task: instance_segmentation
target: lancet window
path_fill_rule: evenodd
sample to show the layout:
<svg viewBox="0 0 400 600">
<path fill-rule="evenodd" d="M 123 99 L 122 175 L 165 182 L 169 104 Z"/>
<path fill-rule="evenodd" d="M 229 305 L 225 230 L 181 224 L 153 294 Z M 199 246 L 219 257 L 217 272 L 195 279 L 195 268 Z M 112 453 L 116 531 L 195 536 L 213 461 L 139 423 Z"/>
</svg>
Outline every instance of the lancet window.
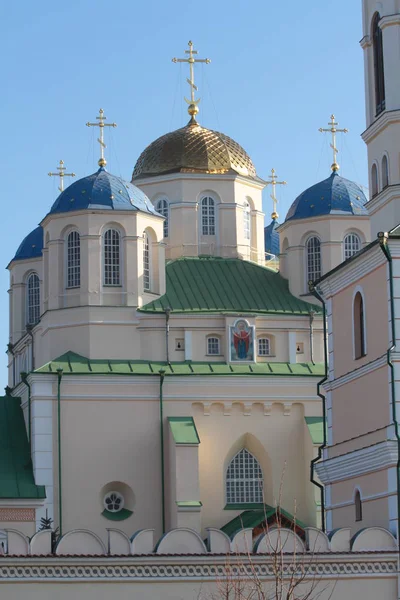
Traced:
<svg viewBox="0 0 400 600">
<path fill-rule="evenodd" d="M 380 17 L 379 13 L 375 13 L 372 23 L 373 54 L 374 60 L 375 97 L 376 109 L 376 115 L 379 115 L 385 108 L 385 92 L 384 69 L 383 42 L 382 35 L 382 31 L 379 25 Z"/>
<path fill-rule="evenodd" d="M 168 200 L 163 198 L 159 200 L 156 204 L 156 209 L 158 213 L 165 217 L 164 223 L 163 226 L 163 230 L 164 238 L 167 238 L 169 234 L 169 205 Z"/>
<path fill-rule="evenodd" d="M 150 245 L 149 236 L 146 231 L 144 234 L 143 253 L 143 287 L 145 291 L 149 291 L 151 287 L 151 283 L 150 260 Z"/>
<path fill-rule="evenodd" d="M 378 193 L 378 172 L 377 167 L 375 163 L 373 163 L 371 169 L 371 184 L 372 198 L 376 196 Z"/>
<path fill-rule="evenodd" d="M 215 229 L 216 231 L 215 222 L 215 202 L 213 198 L 207 196 L 202 199 L 201 204 L 202 226 L 202 235 L 215 235 Z"/>
<path fill-rule="evenodd" d="M 68 234 L 67 240 L 67 288 L 75 288 L 80 287 L 80 236 L 77 231 L 73 231 Z"/>
<path fill-rule="evenodd" d="M 121 266 L 120 262 L 121 258 L 120 239 L 120 233 L 115 229 L 108 229 L 104 234 L 104 286 L 121 286 Z"/>
<path fill-rule="evenodd" d="M 355 518 L 356 522 L 362 521 L 362 504 L 361 495 L 359 490 L 356 490 L 355 497 Z"/>
<path fill-rule="evenodd" d="M 261 467 L 257 460 L 247 449 L 243 448 L 232 459 L 228 467 L 226 475 L 226 504 L 259 503 L 263 503 L 263 476 Z"/>
<path fill-rule="evenodd" d="M 382 188 L 386 188 L 389 184 L 389 174 L 388 163 L 388 159 L 386 155 L 384 155 L 382 159 Z"/>
<path fill-rule="evenodd" d="M 366 355 L 366 347 L 365 324 L 365 313 L 364 300 L 362 294 L 359 292 L 357 292 L 354 298 L 353 311 L 353 319 L 354 351 L 354 355 L 355 359 L 361 358 Z"/>
<path fill-rule="evenodd" d="M 244 203 L 243 215 L 244 237 L 246 240 L 250 240 L 251 236 L 251 221 L 250 206 L 249 204 L 246 200 Z"/>
<path fill-rule="evenodd" d="M 40 317 L 40 283 L 38 275 L 35 273 L 31 273 L 27 280 L 27 324 L 31 326 L 35 325 L 39 321 Z"/>
</svg>

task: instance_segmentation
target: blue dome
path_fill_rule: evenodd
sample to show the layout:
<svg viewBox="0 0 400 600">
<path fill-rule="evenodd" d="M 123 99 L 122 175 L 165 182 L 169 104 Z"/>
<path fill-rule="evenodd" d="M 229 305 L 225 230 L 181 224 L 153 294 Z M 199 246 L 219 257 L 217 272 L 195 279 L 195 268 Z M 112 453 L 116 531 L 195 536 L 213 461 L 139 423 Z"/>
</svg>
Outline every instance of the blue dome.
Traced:
<svg viewBox="0 0 400 600">
<path fill-rule="evenodd" d="M 331 214 L 340 214 L 367 215 L 367 212 L 364 206 L 367 200 L 362 190 L 357 184 L 346 179 L 333 172 L 330 177 L 314 185 L 306 190 L 298 196 L 291 206 L 286 217 L 286 221 L 294 219 L 302 219 Z"/>
<path fill-rule="evenodd" d="M 278 232 L 276 230 L 279 225 L 276 219 L 272 219 L 271 223 L 267 226 L 264 229 L 265 252 L 274 255 L 278 255 L 280 251 L 279 236 Z M 268 260 L 268 257 L 265 259 Z"/>
<path fill-rule="evenodd" d="M 156 215 L 158 214 L 148 198 L 140 189 L 118 177 L 110 174 L 102 166 L 97 172 L 89 176 L 83 178 L 73 183 L 65 190 L 60 194 L 50 210 L 50 214 L 89 209 L 124 210 L 142 211 Z"/>
<path fill-rule="evenodd" d="M 18 248 L 14 257 L 12 260 L 23 260 L 40 257 L 42 256 L 43 244 L 43 228 L 39 226 L 26 236 Z"/>
</svg>

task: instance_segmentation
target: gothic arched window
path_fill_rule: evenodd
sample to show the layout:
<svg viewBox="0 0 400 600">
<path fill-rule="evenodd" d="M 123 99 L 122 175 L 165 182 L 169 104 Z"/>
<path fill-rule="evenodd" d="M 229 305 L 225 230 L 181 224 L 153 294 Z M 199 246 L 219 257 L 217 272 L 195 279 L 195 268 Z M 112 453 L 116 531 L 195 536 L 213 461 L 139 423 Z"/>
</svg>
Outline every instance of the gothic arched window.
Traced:
<svg viewBox="0 0 400 600">
<path fill-rule="evenodd" d="M 169 233 L 169 204 L 167 199 L 160 199 L 156 204 L 156 209 L 158 213 L 165 217 L 165 220 L 163 226 L 163 230 L 164 238 L 168 237 Z"/>
<path fill-rule="evenodd" d="M 359 490 L 356 490 L 355 497 L 355 521 L 362 521 L 362 504 L 361 495 Z"/>
<path fill-rule="evenodd" d="M 372 36 L 373 46 L 374 68 L 375 97 L 376 111 L 376 115 L 379 115 L 385 108 L 385 92 L 384 69 L 383 43 L 382 36 L 382 31 L 379 25 L 380 17 L 379 13 L 375 13 L 372 22 Z"/>
<path fill-rule="evenodd" d="M 67 240 L 67 288 L 76 288 L 80 287 L 80 236 L 77 231 L 73 231 L 68 234 Z"/>
<path fill-rule="evenodd" d="M 319 237 L 313 236 L 307 240 L 306 247 L 307 271 L 307 279 L 306 283 L 308 287 L 308 282 L 313 281 L 321 277 L 321 243 Z"/>
<path fill-rule="evenodd" d="M 378 173 L 377 166 L 374 162 L 371 168 L 371 191 L 372 193 L 371 198 L 375 197 L 378 193 Z"/>
<path fill-rule="evenodd" d="M 202 199 L 201 204 L 202 226 L 202 235 L 215 235 L 215 202 L 213 198 L 207 196 Z"/>
<path fill-rule="evenodd" d="M 234 456 L 229 465 L 226 474 L 226 500 L 227 504 L 257 503 L 263 503 L 263 475 L 260 465 L 257 460 L 247 449 L 244 448 Z"/>
<path fill-rule="evenodd" d="M 354 346 L 354 358 L 357 359 L 362 357 L 366 355 L 365 324 L 365 315 L 364 300 L 361 293 L 358 291 L 354 297 L 353 308 L 353 324 Z"/>
<path fill-rule="evenodd" d="M 382 159 L 382 189 L 383 189 L 389 185 L 389 178 L 388 159 L 386 154 L 385 154 Z"/>
<path fill-rule="evenodd" d="M 39 322 L 40 316 L 40 283 L 38 275 L 35 273 L 31 273 L 27 280 L 27 324 L 32 326 Z"/>
<path fill-rule="evenodd" d="M 244 236 L 245 240 L 250 240 L 251 238 L 251 216 L 250 212 L 251 210 L 250 205 L 246 199 L 244 203 L 243 216 Z"/>
<path fill-rule="evenodd" d="M 344 260 L 346 260 L 352 256 L 356 253 L 361 249 L 361 241 L 360 236 L 356 233 L 353 232 L 346 235 L 344 239 Z"/>
<path fill-rule="evenodd" d="M 121 258 L 120 239 L 120 233 L 115 229 L 108 229 L 104 234 L 104 246 L 103 250 L 104 272 L 104 286 L 121 286 L 121 266 L 120 262 Z"/>
</svg>

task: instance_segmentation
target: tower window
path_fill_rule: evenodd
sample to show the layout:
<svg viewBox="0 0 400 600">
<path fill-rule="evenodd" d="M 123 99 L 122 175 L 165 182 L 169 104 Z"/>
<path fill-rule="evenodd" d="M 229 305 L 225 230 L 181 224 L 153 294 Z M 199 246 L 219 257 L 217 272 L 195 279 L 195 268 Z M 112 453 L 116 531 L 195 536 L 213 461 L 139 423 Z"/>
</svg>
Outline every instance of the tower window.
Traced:
<svg viewBox="0 0 400 600">
<path fill-rule="evenodd" d="M 104 286 L 121 286 L 120 246 L 120 235 L 118 231 L 114 229 L 108 229 L 104 235 Z"/>
<path fill-rule="evenodd" d="M 208 337 L 207 340 L 207 354 L 210 355 L 220 355 L 220 342 L 219 338 L 215 337 Z"/>
<path fill-rule="evenodd" d="M 344 260 L 346 260 L 352 256 L 356 253 L 361 249 L 361 240 L 358 234 L 354 233 L 350 233 L 345 236 L 344 241 Z"/>
<path fill-rule="evenodd" d="M 73 231 L 68 234 L 67 240 L 67 288 L 76 288 L 80 287 L 80 236 L 77 231 Z"/>
<path fill-rule="evenodd" d="M 28 278 L 27 283 L 27 324 L 32 326 L 36 324 L 40 318 L 40 283 L 38 275 L 35 273 L 31 273 Z"/>
<path fill-rule="evenodd" d="M 164 238 L 167 238 L 169 234 L 169 205 L 168 200 L 164 199 L 160 199 L 157 203 L 156 205 L 156 209 L 158 213 L 165 217 L 165 220 L 163 226 L 163 230 Z"/>
<path fill-rule="evenodd" d="M 375 13 L 372 23 L 373 57 L 374 55 L 374 73 L 375 93 L 376 115 L 379 115 L 385 108 L 385 92 L 384 69 L 383 44 L 382 35 L 382 31 L 379 25 L 380 17 L 379 13 Z"/>
<path fill-rule="evenodd" d="M 308 282 L 313 281 L 321 277 L 321 243 L 318 237 L 314 236 L 314 237 L 309 238 L 306 244 L 307 271 L 307 279 L 306 283 L 308 286 Z"/>
<path fill-rule="evenodd" d="M 201 202 L 202 218 L 202 235 L 215 235 L 215 202 L 213 198 L 209 197 L 204 197 Z"/>
<path fill-rule="evenodd" d="M 388 163 L 388 159 L 386 155 L 384 155 L 382 159 L 382 187 L 383 189 L 389 185 L 389 176 Z"/>
<path fill-rule="evenodd" d="M 359 490 L 357 490 L 355 494 L 355 521 L 357 522 L 362 521 L 362 504 L 361 495 Z"/>
<path fill-rule="evenodd" d="M 251 221 L 250 207 L 249 203 L 246 201 L 244 202 L 243 217 L 244 233 L 244 237 L 246 240 L 250 240 L 250 230 L 251 226 L 250 219 Z"/>
<path fill-rule="evenodd" d="M 258 355 L 261 356 L 266 356 L 270 355 L 270 342 L 269 338 L 259 338 L 258 341 Z"/>
<path fill-rule="evenodd" d="M 143 257 L 143 287 L 145 291 L 150 291 L 151 286 L 150 265 L 150 247 L 149 236 L 146 231 L 144 234 Z"/>
<path fill-rule="evenodd" d="M 378 193 L 378 174 L 377 165 L 373 162 L 371 169 L 371 184 L 372 198 L 376 196 Z"/>
<path fill-rule="evenodd" d="M 366 355 L 365 330 L 365 320 L 364 301 L 362 296 L 360 292 L 357 292 L 354 298 L 353 311 L 354 356 L 356 360 Z"/>
<path fill-rule="evenodd" d="M 261 468 L 257 460 L 247 449 L 243 448 L 240 452 L 237 453 L 231 461 L 228 467 L 226 477 L 226 502 L 229 504 L 244 503 L 263 503 L 263 477 Z"/>
</svg>

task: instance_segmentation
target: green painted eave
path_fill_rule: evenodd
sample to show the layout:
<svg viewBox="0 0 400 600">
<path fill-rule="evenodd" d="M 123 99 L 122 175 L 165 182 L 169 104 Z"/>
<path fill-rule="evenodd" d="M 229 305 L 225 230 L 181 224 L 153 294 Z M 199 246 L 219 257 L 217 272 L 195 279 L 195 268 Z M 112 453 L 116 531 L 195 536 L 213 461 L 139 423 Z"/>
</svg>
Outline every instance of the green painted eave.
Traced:
<svg viewBox="0 0 400 600">
<path fill-rule="evenodd" d="M 245 375 L 259 376 L 322 377 L 325 371 L 323 363 L 290 363 L 268 362 L 249 364 L 240 364 L 221 362 L 195 362 L 187 361 L 167 363 L 162 361 L 158 362 L 139 360 L 127 360 L 89 359 L 73 352 L 68 352 L 36 369 L 36 373 L 56 373 L 58 369 L 62 369 L 64 375 L 111 375 L 158 376 L 160 369 L 164 371 L 166 376 L 195 376 L 204 375 L 211 376 L 216 375 L 220 376 Z"/>
<path fill-rule="evenodd" d="M 299 299 L 290 293 L 287 281 L 279 274 L 265 267 L 244 260 L 213 257 L 183 257 L 170 262 L 166 267 L 166 294 L 140 308 L 141 312 L 161 313 L 168 307 L 175 313 L 228 313 L 287 314 L 308 315 L 310 311 L 321 312 L 319 307 Z"/>
<path fill-rule="evenodd" d="M 197 508 L 202 506 L 202 502 L 200 501 L 176 501 L 176 505 L 179 507 L 184 508 Z"/>
<path fill-rule="evenodd" d="M 305 417 L 305 421 L 307 425 L 313 444 L 319 445 L 323 444 L 324 438 L 324 421 L 323 417 Z"/>
<path fill-rule="evenodd" d="M 277 509 L 265 503 L 264 507 L 253 510 L 246 510 L 236 517 L 224 525 L 220 530 L 227 534 L 230 538 L 238 531 L 242 529 L 249 528 L 253 529 L 259 526 L 265 521 L 269 522 L 276 515 Z M 303 529 L 307 526 L 284 509 L 280 508 L 279 510 L 281 517 L 284 517 L 297 527 Z"/>
<path fill-rule="evenodd" d="M 35 484 L 28 440 L 20 398 L 9 396 L 1 396 L 0 401 L 0 499 L 46 499 L 45 486 L 40 486 Z"/>
<path fill-rule="evenodd" d="M 200 441 L 193 417 L 168 417 L 168 420 L 175 443 L 178 445 L 182 444 L 186 445 L 190 444 L 197 445 L 201 442 Z"/>
</svg>

